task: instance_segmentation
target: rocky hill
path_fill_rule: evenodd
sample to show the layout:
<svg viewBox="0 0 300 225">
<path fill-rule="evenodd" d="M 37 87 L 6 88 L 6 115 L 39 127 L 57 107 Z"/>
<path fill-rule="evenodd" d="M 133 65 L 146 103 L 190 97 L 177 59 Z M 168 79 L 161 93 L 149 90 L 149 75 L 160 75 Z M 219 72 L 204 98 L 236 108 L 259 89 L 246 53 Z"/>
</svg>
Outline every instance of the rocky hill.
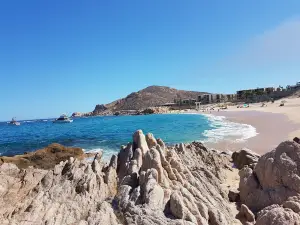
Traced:
<svg viewBox="0 0 300 225">
<path fill-rule="evenodd" d="M 94 110 L 92 114 L 106 114 L 103 112 L 110 112 L 108 111 L 114 112 L 122 110 L 142 110 L 149 107 L 159 106 L 166 103 L 174 102 L 174 99 L 197 99 L 199 95 L 206 93 L 204 92 L 189 91 L 179 90 L 173 88 L 162 86 L 150 86 L 137 92 L 133 92 L 126 97 L 105 105 L 97 105 Z"/>
</svg>

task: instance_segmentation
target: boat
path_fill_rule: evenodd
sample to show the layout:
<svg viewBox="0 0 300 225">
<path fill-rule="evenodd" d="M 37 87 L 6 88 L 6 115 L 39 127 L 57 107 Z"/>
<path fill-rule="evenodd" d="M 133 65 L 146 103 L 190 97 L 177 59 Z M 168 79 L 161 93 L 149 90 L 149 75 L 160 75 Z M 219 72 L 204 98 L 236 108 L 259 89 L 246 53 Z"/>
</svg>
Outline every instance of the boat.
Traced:
<svg viewBox="0 0 300 225">
<path fill-rule="evenodd" d="M 64 114 L 62 115 L 58 118 L 53 121 L 53 123 L 69 123 L 73 122 L 73 120 L 69 118 L 69 117 Z"/>
<path fill-rule="evenodd" d="M 14 116 L 11 121 L 8 123 L 11 125 L 19 126 L 20 124 L 20 122 L 18 122 L 14 119 L 16 118 Z"/>
</svg>

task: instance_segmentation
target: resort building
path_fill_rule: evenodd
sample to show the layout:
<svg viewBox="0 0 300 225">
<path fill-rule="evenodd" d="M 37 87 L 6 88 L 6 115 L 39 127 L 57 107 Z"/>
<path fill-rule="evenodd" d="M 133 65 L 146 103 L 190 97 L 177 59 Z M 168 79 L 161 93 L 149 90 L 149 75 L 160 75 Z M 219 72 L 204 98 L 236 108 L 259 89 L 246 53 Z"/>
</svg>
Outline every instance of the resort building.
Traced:
<svg viewBox="0 0 300 225">
<path fill-rule="evenodd" d="M 198 102 L 201 102 L 203 104 L 208 104 L 213 103 L 215 98 L 215 94 L 204 94 L 199 96 L 198 97 Z"/>
<path fill-rule="evenodd" d="M 174 104 L 179 105 L 177 106 L 182 106 L 195 105 L 195 102 L 198 100 L 194 99 L 174 99 Z"/>
<path fill-rule="evenodd" d="M 286 89 L 285 90 L 282 86 L 276 87 L 269 87 L 252 89 L 244 90 L 237 91 L 237 100 L 240 101 L 247 101 L 254 102 L 263 101 L 267 101 L 281 98 L 289 96 L 291 94 L 297 90 L 300 90 L 300 82 L 297 82 L 296 85 L 288 85 Z"/>
<path fill-rule="evenodd" d="M 198 96 L 197 102 L 200 102 L 202 104 L 221 103 L 226 102 L 232 102 L 236 100 L 236 94 L 206 94 Z"/>
<path fill-rule="evenodd" d="M 183 99 L 182 101 L 182 105 L 195 105 L 196 99 Z"/>
<path fill-rule="evenodd" d="M 176 106 L 178 104 L 174 103 L 170 102 L 171 103 L 166 103 L 159 106 L 171 107 L 172 106 Z"/>
<path fill-rule="evenodd" d="M 287 86 L 287 90 L 296 90 L 300 89 L 300 82 L 297 82 L 296 85 L 289 85 Z"/>
</svg>

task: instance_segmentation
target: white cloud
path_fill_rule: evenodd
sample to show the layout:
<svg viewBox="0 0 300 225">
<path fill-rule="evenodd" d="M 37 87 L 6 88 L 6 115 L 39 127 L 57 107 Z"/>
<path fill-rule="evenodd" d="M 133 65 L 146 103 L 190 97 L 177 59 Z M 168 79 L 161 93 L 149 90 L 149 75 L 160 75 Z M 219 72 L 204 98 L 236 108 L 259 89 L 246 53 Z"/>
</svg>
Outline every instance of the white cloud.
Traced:
<svg viewBox="0 0 300 225">
<path fill-rule="evenodd" d="M 232 62 L 236 65 L 250 67 L 250 68 L 263 66 L 264 67 L 277 66 L 296 63 L 300 64 L 300 18 L 285 21 L 274 28 L 266 31 L 264 33 L 253 38 L 245 45 L 246 47 L 238 50 L 230 60 L 232 64 Z"/>
</svg>

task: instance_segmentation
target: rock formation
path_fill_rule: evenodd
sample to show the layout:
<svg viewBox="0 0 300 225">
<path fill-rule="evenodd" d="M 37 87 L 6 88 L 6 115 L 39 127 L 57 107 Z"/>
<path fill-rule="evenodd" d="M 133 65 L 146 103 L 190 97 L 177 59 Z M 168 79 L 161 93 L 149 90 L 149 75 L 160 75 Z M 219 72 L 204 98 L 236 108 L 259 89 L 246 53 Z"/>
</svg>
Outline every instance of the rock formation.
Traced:
<svg viewBox="0 0 300 225">
<path fill-rule="evenodd" d="M 91 224 L 110 224 L 117 225 L 119 222 L 115 214 L 110 202 L 116 192 L 116 169 L 111 165 L 105 168 L 96 156 L 92 164 L 72 158 L 55 166 L 54 170 L 48 170 L 34 169 L 30 167 L 25 170 L 20 170 L 13 164 L 9 164 L 5 163 L 0 166 L 0 195 L 1 199 L 0 204 L 0 225 L 13 224 L 31 225 L 34 224 L 76 224 L 82 225 Z"/>
<path fill-rule="evenodd" d="M 239 151 L 233 152 L 232 157 L 232 161 L 233 159 L 234 164 L 238 169 L 242 169 L 243 167 L 247 165 L 252 168 L 254 168 L 255 164 L 258 162 L 259 156 L 259 155 L 248 149 L 245 148 Z"/>
<path fill-rule="evenodd" d="M 261 156 L 253 170 L 246 166 L 239 172 L 240 176 L 240 182 L 239 186 L 241 203 L 245 204 L 257 217 L 256 222 L 250 224 L 262 225 L 281 224 L 279 225 L 300 224 L 300 145 L 294 141 L 287 141 L 280 144 L 276 149 Z M 248 211 L 244 209 L 243 211 Z"/>
<path fill-rule="evenodd" d="M 133 144 L 129 144 L 120 151 L 118 159 L 118 166 L 117 170 L 119 178 L 119 187 L 117 197 L 118 206 L 124 217 L 125 224 L 218 224 L 222 225 L 234 223 L 234 215 L 230 209 L 226 194 L 221 187 L 221 183 L 224 179 L 224 175 L 223 170 L 229 169 L 229 157 L 210 152 L 200 143 L 196 142 L 185 146 L 182 144 L 173 148 L 166 148 L 164 143 L 160 140 L 155 140 L 152 134 L 143 135 L 142 131 L 137 131 L 134 135 L 133 140 Z"/>
<path fill-rule="evenodd" d="M 99 105 L 96 105 L 94 111 L 93 109 L 92 115 L 99 115 L 112 114 L 112 112 L 108 110 L 108 109 L 105 105 L 101 104 L 97 104 Z"/>
<path fill-rule="evenodd" d="M 74 112 L 73 114 L 72 112 L 72 117 L 81 117 L 83 114 L 79 112 Z"/>
<path fill-rule="evenodd" d="M 101 155 L 96 155 L 92 163 L 72 158 L 60 163 L 50 170 L 44 170 L 31 167 L 20 169 L 13 164 L 3 163 L 0 167 L 0 224 L 20 224 L 24 225 L 35 224 L 76 224 L 81 225 L 98 224 L 105 225 L 130 224 L 163 225 L 167 224 L 182 225 L 224 225 L 241 224 L 234 218 L 236 214 L 227 198 L 228 192 L 221 184 L 226 181 L 226 174 L 232 172 L 230 165 L 230 156 L 216 153 L 207 149 L 200 143 L 196 142 L 186 145 L 182 144 L 174 147 L 166 147 L 161 139 L 155 139 L 152 134 L 144 135 L 142 131 L 137 131 L 133 136 L 133 142 L 126 146 L 122 146 L 118 156 L 113 156 L 109 164 L 104 164 L 101 160 Z"/>
<path fill-rule="evenodd" d="M 122 146 L 118 156 L 113 155 L 109 163 L 104 163 L 100 160 L 102 154 L 98 153 L 92 162 L 82 159 L 83 154 L 82 150 L 74 149 L 72 153 L 77 159 L 72 157 L 65 161 L 65 157 L 70 156 L 71 152 L 60 145 L 51 145 L 47 148 L 33 153 L 29 153 L 19 160 L 3 161 L 0 166 L 0 225 L 59 224 L 94 225 L 132 225 L 137 224 L 156 225 L 235 225 L 239 224 L 250 225 L 300 225 L 300 144 L 294 141 L 287 141 L 282 143 L 275 149 L 260 157 L 256 163 L 249 151 L 240 151 L 233 158 L 240 163 L 240 172 L 239 193 L 235 190 L 228 191 L 230 178 L 237 170 L 231 167 L 229 155 L 210 150 L 197 141 L 190 144 L 180 144 L 168 148 L 161 139 L 157 139 L 151 134 L 144 135 L 142 131 L 138 130 L 133 134 L 132 143 Z M 53 164 L 41 163 L 47 156 Z M 232 201 L 240 201 L 236 206 L 229 202 L 228 197 Z M 234 208 L 240 205 L 239 212 Z M 21 163 L 23 159 L 27 163 Z M 63 157 L 58 157 L 61 153 Z"/>
</svg>

